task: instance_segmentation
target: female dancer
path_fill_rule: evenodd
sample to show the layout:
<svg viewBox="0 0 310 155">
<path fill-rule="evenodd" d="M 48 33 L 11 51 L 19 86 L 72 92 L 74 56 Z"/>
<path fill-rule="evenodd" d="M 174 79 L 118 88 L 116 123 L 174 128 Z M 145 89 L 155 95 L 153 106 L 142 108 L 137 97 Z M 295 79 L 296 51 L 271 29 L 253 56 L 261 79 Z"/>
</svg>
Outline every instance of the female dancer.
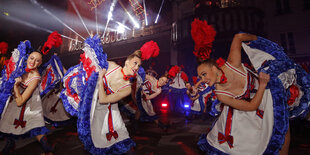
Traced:
<svg viewBox="0 0 310 155">
<path fill-rule="evenodd" d="M 61 62 L 59 58 L 55 53 L 50 60 L 42 66 L 43 71 L 41 71 L 42 79 L 39 86 L 40 95 L 42 99 L 42 105 L 44 118 L 47 122 L 52 124 L 52 125 L 57 127 L 66 125 L 72 122 L 71 120 L 71 116 L 66 112 L 62 103 L 62 101 L 59 96 L 62 89 L 62 80 L 63 76 L 66 71 L 63 67 Z"/>
<path fill-rule="evenodd" d="M 5 102 L 0 104 L 5 104 L 2 112 L 2 116 L 0 122 L 0 132 L 2 136 L 6 137 L 7 143 L 3 150 L 3 154 L 7 154 L 14 148 L 15 144 L 13 138 L 24 137 L 29 137 L 36 136 L 36 138 L 40 143 L 45 153 L 49 153 L 53 151 L 52 147 L 47 143 L 47 139 L 45 135 L 48 131 L 45 125 L 42 112 L 41 100 L 38 87 L 41 78 L 38 69 L 42 62 L 42 54 L 34 50 L 27 58 L 25 50 L 30 50 L 30 42 L 26 41 L 21 43 L 18 47 L 13 53 L 9 63 L 11 63 L 6 66 L 9 67 L 16 58 L 15 55 L 20 56 L 24 53 L 24 58 L 19 59 L 27 59 L 26 64 L 26 68 L 23 73 L 21 77 L 16 78 L 13 88 L 14 92 Z M 15 76 L 18 71 L 18 63 L 14 72 L 6 77 L 12 76 L 11 78 Z M 2 90 L 1 94 L 2 98 L 5 92 L 6 91 Z M 10 70 L 8 67 L 6 71 Z"/>
<path fill-rule="evenodd" d="M 263 38 L 248 34 L 241 33 L 234 36 L 227 62 L 221 67 L 212 60 L 206 60 L 199 64 L 197 71 L 202 80 L 208 84 L 216 87 L 215 93 L 218 100 L 225 104 L 222 112 L 214 126 L 205 138 L 202 136 L 199 142 L 200 148 L 208 153 L 219 154 L 279 154 L 288 154 L 290 135 L 288 120 L 290 115 L 287 106 L 292 106 L 291 117 L 295 117 L 307 111 L 308 106 L 303 106 L 310 101 L 307 97 L 310 77 L 298 66 L 283 53 L 283 49 L 276 44 Z M 256 70 L 260 71 L 257 81 L 257 75 L 245 67 L 241 62 L 241 47 L 244 48 Z M 291 93 L 287 101 L 287 94 L 297 91 L 298 96 Z M 250 41 L 249 46 L 243 43 L 245 41 Z M 297 89 L 291 91 L 292 87 Z M 289 103 L 291 99 L 293 103 Z M 266 88 L 268 83 L 268 90 Z"/>
<path fill-rule="evenodd" d="M 169 100 L 171 104 L 170 105 L 170 109 L 175 112 L 182 112 L 183 114 L 184 108 L 184 97 L 186 94 L 186 89 L 185 85 L 188 81 L 188 78 L 186 74 L 180 69 L 182 68 L 178 66 L 174 66 L 169 70 L 168 75 L 171 80 L 172 78 L 171 83 L 169 83 L 170 92 L 169 95 Z M 175 105 L 172 105 L 173 104 Z"/>
<path fill-rule="evenodd" d="M 82 141 L 86 150 L 93 154 L 124 154 L 136 145 L 130 138 L 119 111 L 117 102 L 131 93 L 131 87 L 130 78 L 134 77 L 141 63 L 141 61 L 158 55 L 159 49 L 156 43 L 151 41 L 145 44 L 156 45 L 157 49 L 146 48 L 152 53 L 146 54 L 143 47 L 127 57 L 123 68 L 112 61 L 106 61 L 106 56 L 102 56 L 103 52 L 100 44 L 101 42 L 97 35 L 92 38 L 88 38 L 85 42 L 84 53 L 81 66 L 86 70 L 86 75 L 82 72 L 72 73 L 76 67 L 69 69 L 64 79 L 64 84 L 65 88 L 63 92 L 68 93 L 73 99 L 76 98 L 78 102 L 78 109 L 75 109 L 78 117 L 77 126 L 80 140 Z M 80 75 L 85 77 L 86 81 L 81 91 L 76 95 L 71 95 L 73 94 L 71 90 L 75 90 L 70 85 L 75 86 L 74 81 L 70 80 L 70 76 L 80 76 Z M 64 102 L 69 103 L 70 98 Z M 72 110 L 72 108 L 67 108 L 67 109 Z"/>
<path fill-rule="evenodd" d="M 156 114 L 153 108 L 153 106 L 151 100 L 158 96 L 161 92 L 161 87 L 167 84 L 168 80 L 169 79 L 165 76 L 160 77 L 158 81 L 155 77 L 154 77 L 150 75 L 146 75 L 145 78 L 145 80 L 142 86 L 141 92 L 138 91 L 137 94 L 138 106 L 141 112 L 140 120 L 143 121 L 153 121 L 161 128 L 167 128 L 166 126 L 161 123 L 158 119 L 159 118 Z"/>
</svg>

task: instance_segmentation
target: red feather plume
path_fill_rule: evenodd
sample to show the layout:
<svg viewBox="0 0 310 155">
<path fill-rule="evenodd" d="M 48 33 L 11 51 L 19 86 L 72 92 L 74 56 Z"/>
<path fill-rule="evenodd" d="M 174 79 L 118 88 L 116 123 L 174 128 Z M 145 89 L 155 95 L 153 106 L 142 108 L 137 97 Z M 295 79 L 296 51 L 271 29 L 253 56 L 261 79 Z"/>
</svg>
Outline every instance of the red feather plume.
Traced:
<svg viewBox="0 0 310 155">
<path fill-rule="evenodd" d="M 8 43 L 5 42 L 1 42 L 0 45 L 0 54 L 6 54 L 8 49 Z"/>
<path fill-rule="evenodd" d="M 159 48 L 156 42 L 155 42 L 151 40 L 152 41 L 147 42 L 140 48 L 141 52 L 141 59 L 143 60 L 147 60 L 151 57 L 157 57 L 159 54 L 160 49 Z"/>
<path fill-rule="evenodd" d="M 180 72 L 180 67 L 178 66 L 174 66 L 169 70 L 168 75 L 169 78 L 173 78 L 177 75 L 176 74 Z"/>
<path fill-rule="evenodd" d="M 212 46 L 216 33 L 215 29 L 210 25 L 209 26 L 206 20 L 202 21 L 198 19 L 194 19 L 194 20 L 191 25 L 191 31 L 192 39 L 194 40 L 195 44 L 194 52 L 193 52 L 195 56 L 199 58 L 204 60 L 210 58 L 210 54 L 212 50 Z"/>
<path fill-rule="evenodd" d="M 46 55 L 52 47 L 54 47 L 58 48 L 62 43 L 62 39 L 60 34 L 56 31 L 55 31 L 49 35 L 48 39 L 45 43 L 41 50 L 42 53 Z"/>
<path fill-rule="evenodd" d="M 181 77 L 184 81 L 188 82 L 188 77 L 186 73 L 185 72 L 181 72 Z"/>
</svg>

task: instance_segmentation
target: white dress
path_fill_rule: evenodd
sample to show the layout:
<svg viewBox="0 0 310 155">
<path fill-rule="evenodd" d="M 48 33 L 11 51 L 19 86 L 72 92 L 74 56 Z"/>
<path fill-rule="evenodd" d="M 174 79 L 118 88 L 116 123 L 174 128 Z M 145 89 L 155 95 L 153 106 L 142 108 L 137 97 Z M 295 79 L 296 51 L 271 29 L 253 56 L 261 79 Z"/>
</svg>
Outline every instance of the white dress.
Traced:
<svg viewBox="0 0 310 155">
<path fill-rule="evenodd" d="M 98 84 L 94 85 L 95 89 L 93 88 L 91 84 L 87 84 L 88 89 L 94 89 L 94 94 L 88 94 L 88 90 L 83 91 L 88 98 L 89 99 L 83 99 L 80 103 L 79 114 L 79 118 L 77 123 L 78 131 L 80 138 L 83 143 L 85 148 L 92 154 L 120 154 L 125 153 L 136 144 L 130 139 L 130 137 L 122 118 L 118 107 L 118 103 L 100 104 L 98 100 Z M 120 90 L 131 86 L 131 84 L 127 84 L 121 87 L 116 90 L 112 90 L 105 79 L 109 79 L 109 76 L 122 68 L 118 66 L 105 74 L 104 83 L 105 90 L 107 94 L 117 93 Z"/>
<path fill-rule="evenodd" d="M 14 97 L 10 96 L 7 102 L 1 117 L 0 124 L 0 134 L 4 136 L 23 137 L 30 137 L 48 133 L 48 131 L 45 126 L 42 109 L 41 100 L 38 87 L 36 88 L 33 93 L 31 97 L 22 106 L 18 107 Z M 30 82 L 35 79 L 40 79 L 40 77 L 34 77 L 23 83 L 21 83 L 19 88 L 21 93 L 25 90 Z"/>
<path fill-rule="evenodd" d="M 218 119 L 208 135 L 202 135 L 198 143 L 199 147 L 208 154 L 241 154 L 250 155 L 273 154 L 278 154 L 284 143 L 285 138 L 289 125 L 289 118 L 301 117 L 306 115 L 309 110 L 310 100 L 310 75 L 305 72 L 302 68 L 286 56 L 282 47 L 262 37 L 257 37 L 259 38 L 248 45 L 242 43 L 242 45 L 256 71 L 263 71 L 270 75 L 270 80 L 263 96 L 262 101 L 259 107 L 256 111 L 240 111 L 225 105 Z M 227 95 L 239 99 L 247 100 L 253 98 L 258 86 L 257 78 L 255 78 L 255 74 L 248 69 L 244 69 L 245 73 L 235 68 L 226 62 L 226 66 L 244 78 L 247 82 L 244 88 L 243 94 L 234 94 L 224 91 L 216 91 L 216 94 Z"/>
</svg>

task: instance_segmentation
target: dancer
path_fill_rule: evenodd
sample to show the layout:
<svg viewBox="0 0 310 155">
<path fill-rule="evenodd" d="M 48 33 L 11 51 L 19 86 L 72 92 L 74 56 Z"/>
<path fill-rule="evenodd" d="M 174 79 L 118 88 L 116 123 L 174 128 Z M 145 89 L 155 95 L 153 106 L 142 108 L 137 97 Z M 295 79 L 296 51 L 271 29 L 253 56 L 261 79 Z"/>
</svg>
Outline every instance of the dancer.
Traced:
<svg viewBox="0 0 310 155">
<path fill-rule="evenodd" d="M 294 63 L 284 54 L 283 49 L 274 43 L 268 40 L 248 34 L 236 34 L 233 40 L 228 60 L 223 66 L 219 66 L 213 61 L 207 60 L 198 65 L 197 71 L 202 80 L 211 86 L 215 84 L 216 90 L 215 92 L 217 97 L 224 105 L 222 113 L 207 137 L 201 137 L 199 144 L 201 149 L 209 153 L 248 154 L 261 154 L 265 153 L 270 154 L 288 154 L 290 135 L 288 120 L 289 116 L 288 105 L 292 107 L 292 117 L 299 115 L 303 115 L 304 111 L 308 111 L 308 104 L 306 107 L 302 106 L 310 100 L 306 97 L 309 93 L 307 84 L 310 77 L 301 68 Z M 258 77 L 241 63 L 241 47 L 243 47 L 256 69 L 260 72 Z M 286 91 L 291 92 L 296 92 L 301 95 L 292 94 L 287 101 Z M 243 41 L 251 41 L 248 47 Z M 308 79 L 303 81 L 300 79 Z M 293 90 L 290 88 L 298 88 Z M 296 102 L 300 102 L 299 106 Z M 268 83 L 268 90 L 266 88 Z"/>
<path fill-rule="evenodd" d="M 60 92 L 62 89 L 62 80 L 63 76 L 66 71 L 63 67 L 61 62 L 59 58 L 55 53 L 50 60 L 45 64 L 41 67 L 41 71 L 42 79 L 39 86 L 40 90 L 40 95 L 42 99 L 42 103 L 43 113 L 45 121 L 51 124 L 56 127 L 63 126 L 68 124 L 72 122 L 70 114 L 68 114 L 65 110 L 61 100 L 59 96 L 60 96 Z"/>
<path fill-rule="evenodd" d="M 187 96 L 186 91 L 187 90 L 185 86 L 185 85 L 188 81 L 188 78 L 185 72 L 181 71 L 181 67 L 177 66 L 174 66 L 169 70 L 168 75 L 169 79 L 173 79 L 172 80 L 169 84 L 170 91 L 169 95 L 170 109 L 175 112 L 183 112 L 184 110 L 184 96 Z"/>
<path fill-rule="evenodd" d="M 62 95 L 63 102 L 71 105 L 71 109 L 67 106 L 66 110 L 73 110 L 78 116 L 77 126 L 80 140 L 82 141 L 86 150 L 93 154 L 122 154 L 131 150 L 136 145 L 130 138 L 119 111 L 117 102 L 131 93 L 131 84 L 129 80 L 130 78 L 134 77 L 138 69 L 141 64 L 141 60 L 145 60 L 151 57 L 156 57 L 159 53 L 159 48 L 155 42 L 151 41 L 143 45 L 141 49 L 128 56 L 123 67 L 122 67 L 111 61 L 106 61 L 106 54 L 102 51 L 100 38 L 96 36 L 85 40 L 84 54 L 82 56 L 81 63 L 82 71 L 75 72 L 75 67 L 69 69 L 64 78 L 64 89 L 62 92 L 69 95 L 69 97 Z M 81 84 L 83 91 L 73 93 L 74 90 L 77 89 L 76 84 L 77 80 L 72 81 L 72 78 L 82 76 L 86 82 Z M 73 104 L 77 103 L 78 109 L 76 109 L 70 102 L 71 98 L 81 102 L 72 102 Z"/>
<path fill-rule="evenodd" d="M 1 96 L 0 111 L 1 115 L 0 124 L 0 134 L 7 138 L 7 143 L 2 152 L 3 154 L 7 154 L 11 152 L 15 145 L 14 139 L 20 137 L 31 137 L 35 136 L 42 146 L 45 153 L 49 153 L 53 152 L 52 146 L 48 144 L 45 134 L 49 131 L 45 126 L 42 110 L 41 101 L 38 85 L 40 81 L 41 77 L 38 71 L 38 67 L 42 64 L 42 53 L 35 51 L 33 52 L 29 41 L 25 41 L 20 43 L 17 49 L 13 50 L 12 56 L 3 71 L 3 75 L 1 81 Z M 47 53 L 52 46 L 46 47 L 45 45 L 42 49 L 43 53 Z M 61 37 L 57 32 L 50 34 L 57 37 Z M 55 44 L 55 42 L 51 40 L 50 45 Z M 10 93 L 13 88 L 14 94 Z M 29 52 L 31 52 L 27 58 Z"/>
<path fill-rule="evenodd" d="M 187 92 L 186 90 L 186 92 L 191 101 L 191 109 L 192 113 L 197 114 L 201 114 L 206 112 L 206 103 L 203 99 L 201 103 L 199 99 L 200 97 L 200 90 L 199 92 L 198 87 L 202 84 L 202 80 L 199 81 L 194 81 L 194 85 L 193 87 L 190 83 L 186 83 Z"/>
<path fill-rule="evenodd" d="M 215 85 L 215 92 L 217 99 L 224 104 L 222 112 L 213 127 L 207 136 L 203 135 L 198 143 L 201 149 L 209 154 L 288 154 L 290 135 L 288 120 L 292 117 L 304 116 L 309 110 L 309 89 L 310 77 L 300 66 L 296 64 L 284 54 L 283 48 L 272 42 L 266 39 L 249 34 L 241 33 L 234 36 L 227 62 L 222 59 L 216 61 L 209 59 L 213 41 L 216 33 L 212 27 L 208 25 L 206 21 L 203 22 L 195 19 L 192 25 L 192 36 L 195 43 L 195 50 L 194 54 L 203 60 L 198 66 L 197 71 L 202 80 L 209 85 Z M 241 50 L 242 46 L 245 51 L 256 71 L 258 71 L 259 75 L 246 68 L 241 62 Z"/>
<path fill-rule="evenodd" d="M 141 88 L 142 89 L 137 92 L 137 97 L 138 106 L 141 112 L 140 120 L 143 121 L 154 121 L 158 126 L 159 127 L 163 129 L 167 129 L 167 126 L 160 122 L 158 116 L 154 110 L 153 105 L 151 100 L 158 96 L 161 92 L 161 87 L 167 84 L 168 80 L 169 79 L 165 76 L 160 77 L 158 81 L 155 77 L 154 77 L 150 75 L 145 75 L 145 80 Z"/>
</svg>

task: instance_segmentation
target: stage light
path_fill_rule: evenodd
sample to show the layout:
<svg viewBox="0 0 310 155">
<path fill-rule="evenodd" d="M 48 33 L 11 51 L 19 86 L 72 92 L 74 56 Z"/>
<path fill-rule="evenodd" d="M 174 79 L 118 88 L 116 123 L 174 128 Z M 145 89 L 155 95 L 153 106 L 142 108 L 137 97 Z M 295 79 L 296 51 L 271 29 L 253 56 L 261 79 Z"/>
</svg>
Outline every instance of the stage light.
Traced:
<svg viewBox="0 0 310 155">
<path fill-rule="evenodd" d="M 125 32 L 125 28 L 121 25 L 118 25 L 117 32 L 120 33 L 124 33 Z"/>
<path fill-rule="evenodd" d="M 128 11 L 124 5 L 121 1 L 118 1 L 119 3 L 122 7 L 126 13 L 133 24 L 135 28 L 140 28 L 140 26 L 131 15 Z"/>
<path fill-rule="evenodd" d="M 84 21 L 77 8 L 75 4 L 72 0 L 70 0 L 71 3 L 74 9 L 81 21 L 84 27 L 89 35 L 90 37 L 91 35 L 87 27 L 84 22 Z"/>
<path fill-rule="evenodd" d="M 146 9 L 145 0 L 143 0 L 144 11 L 145 19 L 145 25 L 148 26 L 148 23 Z"/>
<path fill-rule="evenodd" d="M 168 107 L 168 104 L 167 103 L 163 103 L 160 105 L 164 108 Z"/>
<path fill-rule="evenodd" d="M 31 2 L 39 7 L 46 13 L 51 16 L 66 27 L 80 37 L 84 40 L 86 39 L 70 27 L 56 16 L 50 12 L 50 11 L 45 8 L 35 0 L 31 0 Z"/>
<path fill-rule="evenodd" d="M 157 24 L 158 20 L 162 7 L 164 3 L 164 0 L 162 0 L 162 2 L 158 13 L 155 21 L 155 24 Z"/>
<path fill-rule="evenodd" d="M 9 16 L 9 13 L 7 12 L 3 12 L 4 15 Z"/>
<path fill-rule="evenodd" d="M 184 104 L 184 108 L 189 108 L 189 105 L 188 104 Z"/>
</svg>

